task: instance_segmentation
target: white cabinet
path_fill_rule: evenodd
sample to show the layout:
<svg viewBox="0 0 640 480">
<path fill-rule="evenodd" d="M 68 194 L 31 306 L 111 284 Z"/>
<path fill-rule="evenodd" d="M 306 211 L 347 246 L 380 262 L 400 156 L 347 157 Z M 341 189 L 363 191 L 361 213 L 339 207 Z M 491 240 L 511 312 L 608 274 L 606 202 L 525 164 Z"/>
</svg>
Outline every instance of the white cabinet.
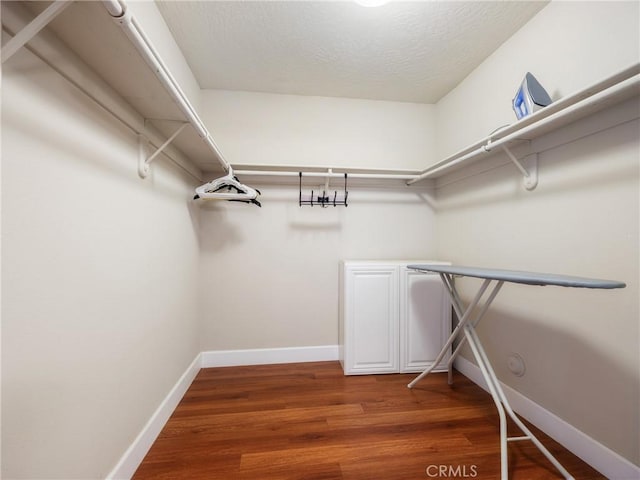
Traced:
<svg viewBox="0 0 640 480">
<path fill-rule="evenodd" d="M 430 366 L 451 332 L 451 307 L 444 288 L 438 275 L 419 273 L 406 267 L 413 263 L 445 263 L 429 261 L 368 262 L 363 261 L 347 261 L 341 263 L 340 286 L 340 306 L 339 357 L 346 375 L 365 374 L 419 372 Z M 446 356 L 439 369 L 446 369 Z"/>
</svg>

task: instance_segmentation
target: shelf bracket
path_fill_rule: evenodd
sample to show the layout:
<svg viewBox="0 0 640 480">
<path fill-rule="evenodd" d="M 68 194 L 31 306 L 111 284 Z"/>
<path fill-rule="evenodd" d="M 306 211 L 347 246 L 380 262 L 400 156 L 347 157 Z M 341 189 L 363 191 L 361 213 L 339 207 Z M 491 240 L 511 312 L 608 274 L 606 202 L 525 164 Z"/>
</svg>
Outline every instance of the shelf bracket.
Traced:
<svg viewBox="0 0 640 480">
<path fill-rule="evenodd" d="M 148 143 L 147 139 L 142 135 L 138 135 L 139 149 L 138 172 L 142 178 L 146 178 L 149 174 L 151 162 L 185 129 L 190 123 L 182 123 L 178 129 L 154 152 L 150 156 L 146 157 L 146 147 Z"/>
<path fill-rule="evenodd" d="M 146 178 L 149 173 L 149 166 L 146 162 L 147 155 L 147 151 L 149 144 L 147 137 L 142 134 L 137 134 L 138 144 L 138 173 L 141 178 Z"/>
<path fill-rule="evenodd" d="M 331 168 L 328 169 L 328 174 L 325 180 L 324 192 L 328 192 L 330 178 L 333 173 L 333 169 Z"/>
<path fill-rule="evenodd" d="M 10 58 L 23 46 L 28 42 L 53 20 L 60 13 L 73 2 L 66 0 L 56 0 L 54 2 L 10 39 L 1 50 L 1 63 L 5 63 Z"/>
<path fill-rule="evenodd" d="M 524 166 L 522 162 L 516 158 L 506 145 L 500 146 L 510 159 L 522 174 L 523 176 L 523 183 L 526 190 L 531 191 L 537 187 L 538 181 L 538 154 L 535 153 L 527 157 L 528 169 Z"/>
</svg>

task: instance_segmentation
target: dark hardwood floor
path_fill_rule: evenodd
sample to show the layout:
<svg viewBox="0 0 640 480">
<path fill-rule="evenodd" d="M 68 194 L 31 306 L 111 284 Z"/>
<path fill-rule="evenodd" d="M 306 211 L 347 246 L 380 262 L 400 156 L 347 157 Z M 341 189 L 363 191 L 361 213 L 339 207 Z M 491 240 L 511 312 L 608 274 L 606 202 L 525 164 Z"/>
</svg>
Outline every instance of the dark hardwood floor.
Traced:
<svg viewBox="0 0 640 480">
<path fill-rule="evenodd" d="M 135 474 L 134 479 L 178 479 L 271 480 L 275 479 L 334 480 L 412 480 L 434 478 L 461 478 L 498 479 L 500 473 L 498 418 L 491 396 L 457 372 L 453 386 L 447 385 L 446 374 L 431 374 L 413 389 L 405 387 L 414 375 L 344 376 L 338 362 L 309 363 L 202 369 Z M 514 480 L 556 479 L 563 478 L 530 442 L 514 442 L 509 445 L 510 478 Z M 601 479 L 605 478 L 541 432 L 538 437 L 577 479 Z M 512 424 L 510 434 L 519 433 Z"/>
</svg>

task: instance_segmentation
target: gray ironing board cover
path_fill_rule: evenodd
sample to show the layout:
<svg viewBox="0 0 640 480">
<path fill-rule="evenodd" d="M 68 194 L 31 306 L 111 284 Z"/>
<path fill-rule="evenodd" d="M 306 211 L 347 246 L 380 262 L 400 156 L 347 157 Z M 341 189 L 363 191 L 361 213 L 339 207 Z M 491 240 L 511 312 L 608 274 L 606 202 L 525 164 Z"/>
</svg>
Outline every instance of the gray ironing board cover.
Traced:
<svg viewBox="0 0 640 480">
<path fill-rule="evenodd" d="M 407 267 L 411 269 L 421 271 L 465 276 L 523 284 L 544 286 L 549 285 L 568 287 L 606 289 L 622 288 L 627 287 L 625 283 L 617 281 L 587 278 L 563 275 L 531 272 L 506 270 L 472 267 L 447 265 L 429 264 L 414 264 Z"/>
</svg>

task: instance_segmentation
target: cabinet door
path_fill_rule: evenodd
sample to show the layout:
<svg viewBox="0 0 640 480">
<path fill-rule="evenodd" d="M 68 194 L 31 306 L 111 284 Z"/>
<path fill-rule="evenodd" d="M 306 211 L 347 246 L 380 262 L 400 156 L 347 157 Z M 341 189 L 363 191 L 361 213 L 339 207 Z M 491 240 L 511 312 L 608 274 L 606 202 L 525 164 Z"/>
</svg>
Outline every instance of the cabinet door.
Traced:
<svg viewBox="0 0 640 480">
<path fill-rule="evenodd" d="M 401 272 L 400 327 L 400 372 L 420 372 L 430 366 L 449 336 L 451 329 L 451 309 L 449 300 L 439 275 L 422 273 L 402 267 Z M 447 354 L 436 371 L 446 371 Z"/>
<path fill-rule="evenodd" d="M 372 265 L 350 266 L 346 264 L 344 274 L 344 358 L 345 375 L 358 374 L 391 373 L 399 371 L 398 337 L 399 321 L 398 279 L 399 273 L 398 266 Z"/>
</svg>

